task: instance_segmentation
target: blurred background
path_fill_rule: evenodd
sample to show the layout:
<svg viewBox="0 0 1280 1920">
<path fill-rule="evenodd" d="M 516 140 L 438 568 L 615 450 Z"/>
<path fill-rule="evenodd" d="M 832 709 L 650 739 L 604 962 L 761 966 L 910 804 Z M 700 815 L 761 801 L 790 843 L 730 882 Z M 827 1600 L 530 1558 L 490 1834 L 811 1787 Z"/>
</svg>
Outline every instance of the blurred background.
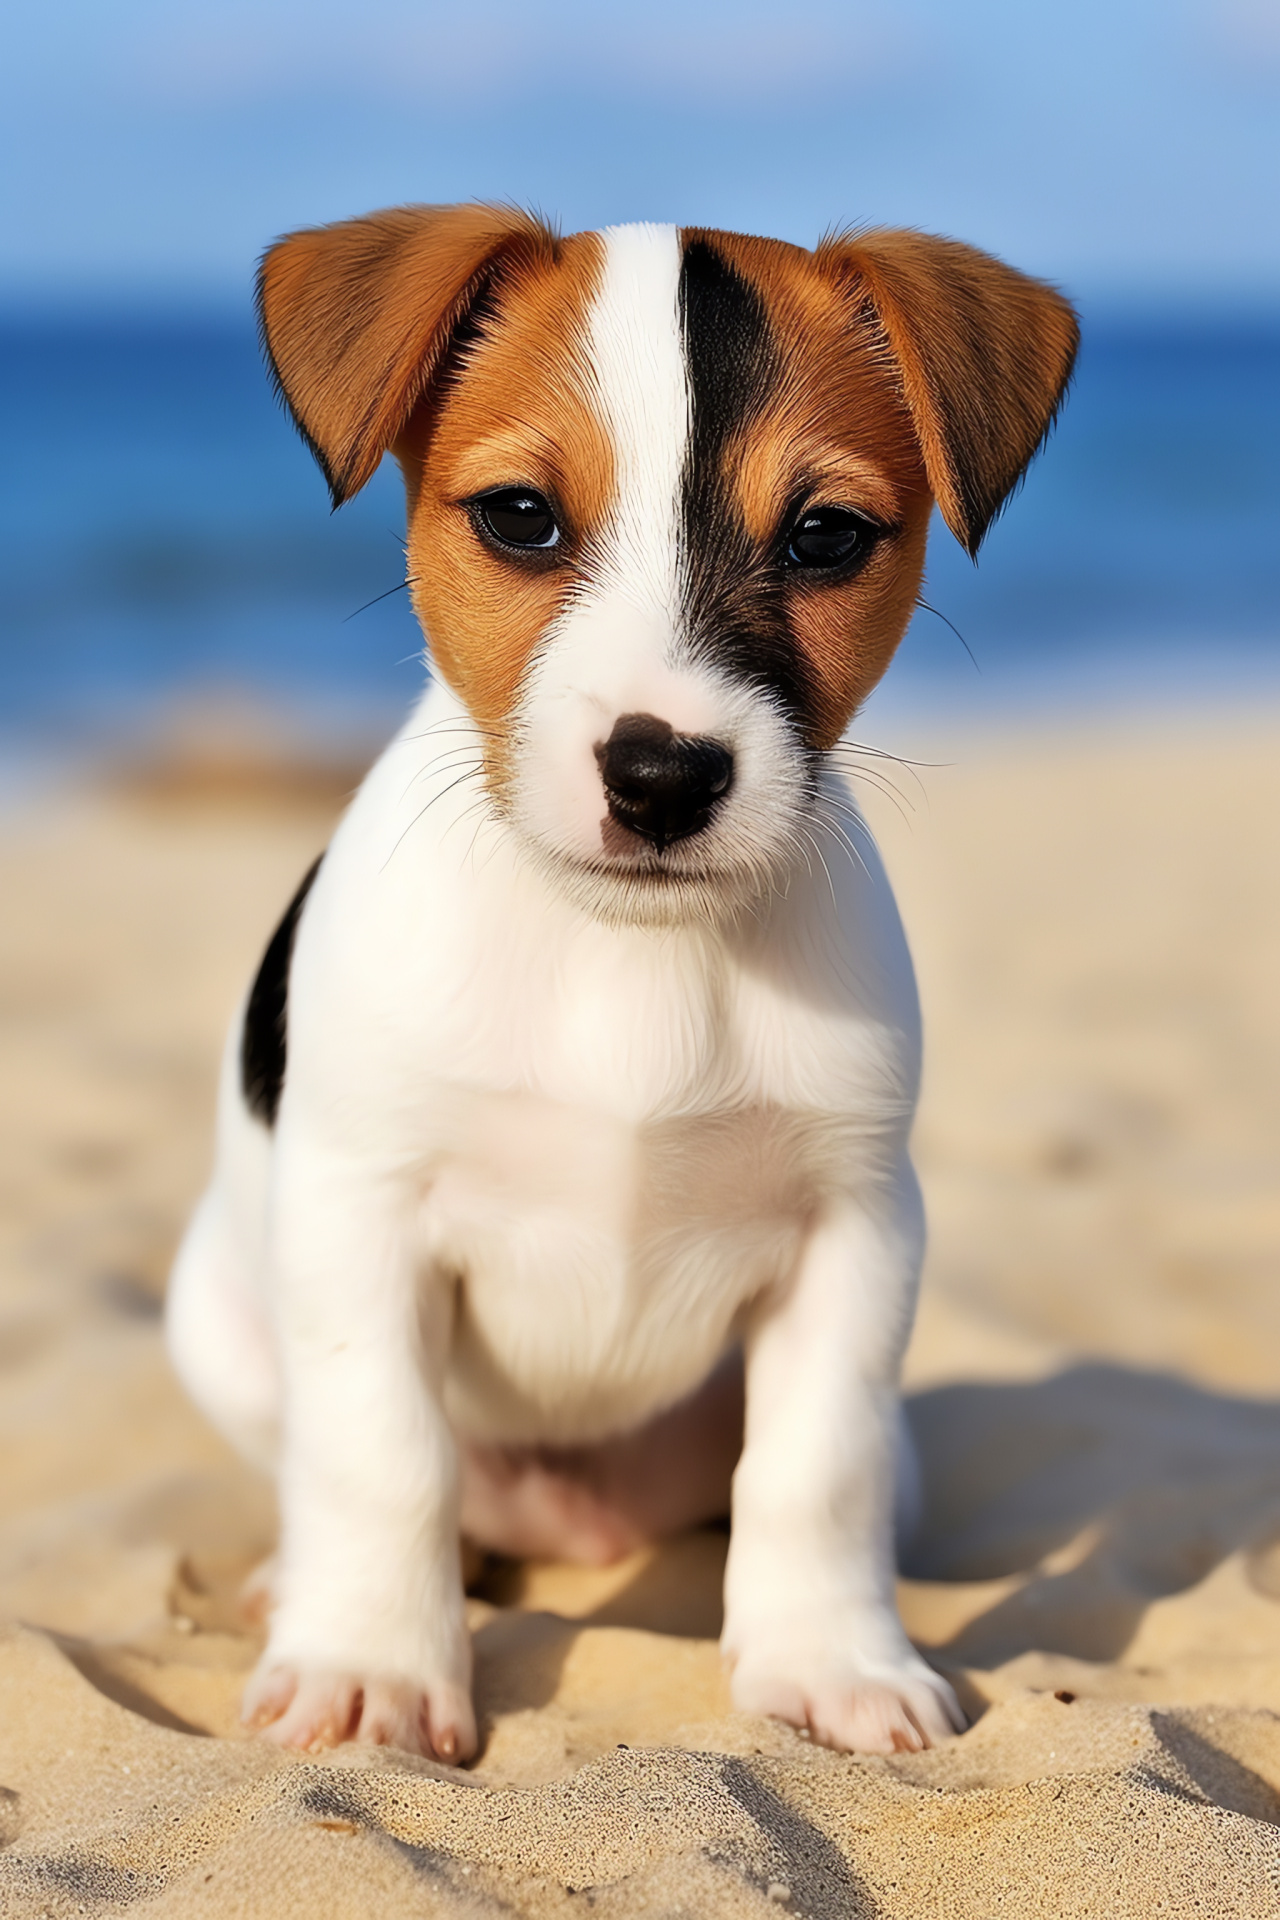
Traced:
<svg viewBox="0 0 1280 1920">
<path fill-rule="evenodd" d="M 1280 579 L 1280 9 L 1273 0 L 1082 0 L 1072 8 L 1013 0 L 657 0 L 640 9 L 562 0 L 461 9 L 423 0 L 48 1 L 7 10 L 0 36 L 0 420 L 0 753 L 12 782 L 43 761 L 200 713 L 244 715 L 246 702 L 317 742 L 386 732 L 419 683 L 418 637 L 402 595 L 370 603 L 401 579 L 399 479 L 389 467 L 331 523 L 321 478 L 268 392 L 253 333 L 249 292 L 256 256 L 277 232 L 407 199 L 514 198 L 573 228 L 644 218 L 737 227 L 811 244 L 828 226 L 904 223 L 965 238 L 1061 284 L 1082 307 L 1085 342 L 1074 393 L 1049 451 L 991 536 L 976 571 L 940 528 L 926 591 L 969 648 L 936 616 L 919 615 L 879 707 L 974 712 L 1237 696 L 1274 683 Z"/>
</svg>

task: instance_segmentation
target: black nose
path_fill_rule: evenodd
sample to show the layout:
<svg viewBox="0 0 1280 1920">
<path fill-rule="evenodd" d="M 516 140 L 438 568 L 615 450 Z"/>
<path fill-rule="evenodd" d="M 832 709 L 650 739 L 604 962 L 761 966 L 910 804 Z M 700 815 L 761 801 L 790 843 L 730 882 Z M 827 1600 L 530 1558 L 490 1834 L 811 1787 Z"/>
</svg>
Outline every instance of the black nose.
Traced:
<svg viewBox="0 0 1280 1920">
<path fill-rule="evenodd" d="M 630 714 L 619 717 L 607 741 L 596 749 L 610 814 L 616 822 L 651 841 L 660 853 L 670 843 L 704 829 L 717 802 L 728 792 L 734 771 L 731 751 L 712 739 L 677 735 L 668 723 L 648 714 Z"/>
</svg>

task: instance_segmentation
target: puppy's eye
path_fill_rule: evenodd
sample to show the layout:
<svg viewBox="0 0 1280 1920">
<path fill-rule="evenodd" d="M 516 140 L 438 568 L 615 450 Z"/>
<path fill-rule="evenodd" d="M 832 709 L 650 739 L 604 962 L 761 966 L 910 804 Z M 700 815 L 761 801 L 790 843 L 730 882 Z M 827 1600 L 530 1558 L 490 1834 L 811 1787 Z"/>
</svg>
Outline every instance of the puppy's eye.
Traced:
<svg viewBox="0 0 1280 1920">
<path fill-rule="evenodd" d="M 818 507 L 805 510 L 793 524 L 787 537 L 785 561 L 792 568 L 817 569 L 834 569 L 868 556 L 880 530 L 865 518 L 847 509 L 832 507 Z"/>
<path fill-rule="evenodd" d="M 474 512 L 483 530 L 498 545 L 526 550 L 547 550 L 555 548 L 560 542 L 561 534 L 551 504 L 539 493 L 529 488 L 511 487 L 482 496 L 474 504 Z"/>
</svg>

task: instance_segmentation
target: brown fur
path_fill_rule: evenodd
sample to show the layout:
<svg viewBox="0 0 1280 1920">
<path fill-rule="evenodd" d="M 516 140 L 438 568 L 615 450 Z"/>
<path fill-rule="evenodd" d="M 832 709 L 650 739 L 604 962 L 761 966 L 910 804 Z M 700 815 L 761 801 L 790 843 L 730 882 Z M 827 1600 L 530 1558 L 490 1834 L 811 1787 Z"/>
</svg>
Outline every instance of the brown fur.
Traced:
<svg viewBox="0 0 1280 1920">
<path fill-rule="evenodd" d="M 258 308 L 263 339 L 280 390 L 325 473 L 336 506 L 364 486 L 440 367 L 454 330 L 475 302 L 496 262 L 552 258 L 555 242 L 548 229 L 518 210 L 481 205 L 450 207 L 409 206 L 290 235 L 267 250 L 258 275 Z"/>
<path fill-rule="evenodd" d="M 948 526 L 971 555 L 1048 432 L 1069 381 L 1079 339 L 1075 313 L 1061 294 L 978 250 L 948 239 L 905 231 L 879 230 L 826 242 L 816 251 L 816 266 L 844 290 L 856 312 L 878 326 L 916 427 L 930 484 Z"/>
<path fill-rule="evenodd" d="M 764 295 L 781 374 L 762 412 L 750 422 L 729 452 L 733 490 L 751 537 L 763 547 L 775 542 L 785 511 L 806 491 L 811 505 L 847 506 L 892 529 L 860 572 L 845 581 L 791 573 L 786 584 L 788 628 L 804 655 L 811 681 L 809 745 L 821 750 L 833 745 L 886 668 L 911 616 L 922 572 L 932 498 L 914 424 L 870 329 L 853 323 L 841 288 L 816 269 L 813 254 L 783 242 L 705 231 L 702 238 Z"/>
<path fill-rule="evenodd" d="M 365 483 L 390 445 L 406 473 L 413 599 L 440 669 L 489 736 L 489 775 L 499 794 L 506 774 L 507 729 L 531 655 L 569 593 L 607 516 L 614 483 L 612 445 L 593 405 L 580 344 L 603 253 L 595 234 L 559 240 L 532 218 L 506 208 L 401 208 L 287 237 L 264 256 L 258 288 L 263 334 L 280 387 L 341 502 Z M 859 510 L 889 530 L 864 568 L 846 581 L 794 574 L 786 582 L 788 628 L 803 653 L 812 687 L 807 726 L 810 746 L 831 747 L 884 671 L 908 623 L 920 582 L 931 499 L 971 554 L 1048 430 L 1069 378 L 1077 337 L 1074 314 L 1060 294 L 968 246 L 915 233 L 884 231 L 827 241 L 812 254 L 782 242 L 693 229 L 764 295 L 781 371 L 765 403 L 727 452 L 731 488 L 750 535 L 764 553 L 796 498 Z M 507 561 L 480 541 L 462 502 L 484 489 L 519 482 L 535 486 L 556 504 L 567 537 L 556 562 L 540 567 Z M 468 318 L 475 331 L 456 355 L 450 348 Z"/>
<path fill-rule="evenodd" d="M 559 243 L 553 262 L 523 261 L 504 274 L 496 313 L 470 346 L 441 407 L 418 409 L 396 445 L 409 495 L 409 562 L 414 602 L 443 676 L 499 745 L 531 654 L 568 595 L 608 514 L 614 486 L 613 449 L 605 428 L 590 404 L 590 377 L 580 351 L 586 316 L 598 279 L 603 252 L 597 236 L 587 233 Z M 517 481 L 534 486 L 556 504 L 564 535 L 558 563 L 535 568 L 494 553 L 481 542 L 460 502 L 482 490 Z M 491 773 L 500 776 L 499 755 L 491 756 Z"/>
<path fill-rule="evenodd" d="M 340 503 L 363 486 L 391 445 L 404 470 L 408 500 L 408 571 L 416 610 L 430 639 L 435 664 L 486 731 L 491 782 L 500 792 L 506 768 L 505 730 L 529 656 L 571 588 L 574 560 L 599 532 L 613 485 L 612 448 L 591 406 L 578 343 L 602 258 L 599 240 L 589 233 L 559 242 L 541 225 L 509 209 L 465 205 L 457 208 L 407 207 L 289 236 L 265 255 L 258 285 L 264 338 L 280 388 Z M 479 540 L 462 502 L 485 489 L 522 482 L 537 487 L 558 504 L 568 537 L 559 564 L 538 570 L 502 559 Z M 450 350 L 468 320 L 475 332 L 456 356 Z"/>
</svg>

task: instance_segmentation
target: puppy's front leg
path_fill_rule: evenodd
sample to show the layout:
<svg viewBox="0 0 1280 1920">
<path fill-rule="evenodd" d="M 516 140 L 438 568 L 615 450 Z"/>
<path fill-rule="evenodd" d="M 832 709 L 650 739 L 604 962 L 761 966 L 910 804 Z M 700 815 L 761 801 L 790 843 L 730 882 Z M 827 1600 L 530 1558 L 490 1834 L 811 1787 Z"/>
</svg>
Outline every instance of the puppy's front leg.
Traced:
<svg viewBox="0 0 1280 1920">
<path fill-rule="evenodd" d="M 746 1436 L 735 1478 L 723 1648 L 733 1664 L 733 1697 L 738 1707 L 807 1726 L 815 1740 L 840 1749 L 883 1752 L 919 1749 L 965 1725 L 951 1688 L 915 1654 L 900 1623 L 894 1598 L 893 1524 L 898 1374 L 912 1315 L 923 1240 L 922 1211 L 914 1173 L 904 1156 L 887 1189 L 864 1201 L 830 1204 L 810 1231 L 794 1281 L 782 1298 L 762 1303 L 748 1332 Z"/>
<path fill-rule="evenodd" d="M 277 1601 L 267 1648 L 245 1695 L 245 1717 L 283 1744 L 313 1749 L 356 1737 L 458 1761 L 474 1752 L 476 1741 L 459 1559 L 457 1471 L 453 1441 L 439 1401 L 452 1306 L 446 1286 L 419 1283 L 414 1243 L 415 1190 L 404 1176 L 371 1169 L 301 1137 L 296 1127 L 279 1136 L 273 1195 L 272 1280 L 284 1399 L 279 1487 L 282 1525 Z"/>
</svg>

